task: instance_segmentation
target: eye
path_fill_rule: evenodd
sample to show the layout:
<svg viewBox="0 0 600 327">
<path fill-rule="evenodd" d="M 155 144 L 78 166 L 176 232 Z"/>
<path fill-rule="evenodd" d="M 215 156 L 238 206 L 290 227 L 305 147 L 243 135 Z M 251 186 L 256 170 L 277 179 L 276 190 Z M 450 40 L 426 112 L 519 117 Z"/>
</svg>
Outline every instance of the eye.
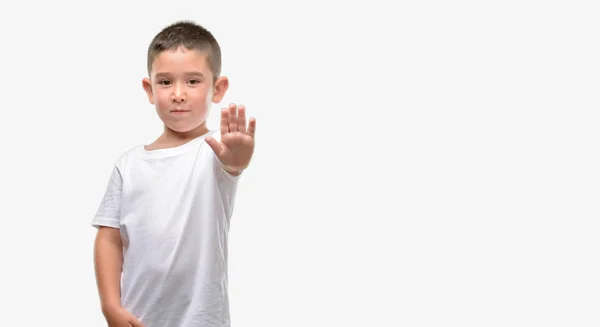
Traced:
<svg viewBox="0 0 600 327">
<path fill-rule="evenodd" d="M 191 84 L 197 84 L 201 83 L 201 81 L 196 79 L 193 79 L 188 82 Z"/>
<path fill-rule="evenodd" d="M 168 80 L 162 80 L 157 83 L 160 85 L 170 85 L 170 81 Z"/>
</svg>

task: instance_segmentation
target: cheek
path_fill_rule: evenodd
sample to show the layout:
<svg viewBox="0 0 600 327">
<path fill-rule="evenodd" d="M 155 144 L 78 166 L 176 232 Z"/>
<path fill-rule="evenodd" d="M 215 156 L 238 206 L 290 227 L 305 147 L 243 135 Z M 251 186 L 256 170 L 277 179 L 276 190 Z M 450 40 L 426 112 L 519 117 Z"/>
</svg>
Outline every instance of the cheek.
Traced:
<svg viewBox="0 0 600 327">
<path fill-rule="evenodd" d="M 171 103 L 171 99 L 169 95 L 163 90 L 158 90 L 154 93 L 154 97 L 156 105 L 160 108 L 167 106 Z"/>
<path fill-rule="evenodd" d="M 191 93 L 190 99 L 189 97 L 190 102 L 195 104 L 196 105 L 202 105 L 206 106 L 212 102 L 212 93 L 204 89 L 193 93 L 193 96 Z"/>
<path fill-rule="evenodd" d="M 212 102 L 212 93 L 209 92 L 205 97 L 204 102 L 204 104 L 208 107 L 210 107 Z"/>
<path fill-rule="evenodd" d="M 205 90 L 204 95 L 204 103 L 209 106 L 212 102 L 213 97 L 213 93 L 211 89 L 207 90 Z"/>
</svg>

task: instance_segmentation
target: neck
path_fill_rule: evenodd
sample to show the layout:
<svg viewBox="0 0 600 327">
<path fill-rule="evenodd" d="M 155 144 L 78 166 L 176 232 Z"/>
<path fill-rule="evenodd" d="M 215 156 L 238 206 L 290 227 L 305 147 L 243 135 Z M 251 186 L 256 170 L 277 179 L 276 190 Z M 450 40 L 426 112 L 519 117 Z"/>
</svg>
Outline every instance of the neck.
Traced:
<svg viewBox="0 0 600 327">
<path fill-rule="evenodd" d="M 206 121 L 196 128 L 192 130 L 185 132 L 178 132 L 171 129 L 166 126 L 165 125 L 163 133 L 157 140 L 157 142 L 162 143 L 166 145 L 173 146 L 179 146 L 205 134 L 209 131 L 206 126 Z"/>
</svg>

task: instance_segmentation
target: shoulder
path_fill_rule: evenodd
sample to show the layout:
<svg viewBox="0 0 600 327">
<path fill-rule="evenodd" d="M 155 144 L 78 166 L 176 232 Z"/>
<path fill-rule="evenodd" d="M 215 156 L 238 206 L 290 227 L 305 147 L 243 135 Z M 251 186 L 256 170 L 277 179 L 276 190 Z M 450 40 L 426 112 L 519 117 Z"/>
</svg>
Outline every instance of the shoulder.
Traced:
<svg viewBox="0 0 600 327">
<path fill-rule="evenodd" d="M 124 171 L 128 163 L 138 154 L 139 154 L 141 149 L 143 149 L 144 145 L 140 144 L 141 145 L 131 146 L 122 151 L 117 157 L 114 162 L 114 164 L 115 168 L 121 171 Z"/>
</svg>

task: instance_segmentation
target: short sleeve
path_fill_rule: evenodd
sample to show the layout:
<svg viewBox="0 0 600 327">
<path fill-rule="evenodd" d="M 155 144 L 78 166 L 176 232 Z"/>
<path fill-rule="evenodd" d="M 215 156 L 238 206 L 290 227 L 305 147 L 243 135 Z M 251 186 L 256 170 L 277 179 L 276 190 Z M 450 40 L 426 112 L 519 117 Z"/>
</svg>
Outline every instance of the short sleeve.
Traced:
<svg viewBox="0 0 600 327">
<path fill-rule="evenodd" d="M 120 227 L 120 213 L 122 193 L 122 188 L 123 182 L 121 172 L 116 164 L 111 175 L 103 197 L 95 215 L 92 220 L 92 226 L 96 228 L 103 226 L 118 228 Z"/>
</svg>

